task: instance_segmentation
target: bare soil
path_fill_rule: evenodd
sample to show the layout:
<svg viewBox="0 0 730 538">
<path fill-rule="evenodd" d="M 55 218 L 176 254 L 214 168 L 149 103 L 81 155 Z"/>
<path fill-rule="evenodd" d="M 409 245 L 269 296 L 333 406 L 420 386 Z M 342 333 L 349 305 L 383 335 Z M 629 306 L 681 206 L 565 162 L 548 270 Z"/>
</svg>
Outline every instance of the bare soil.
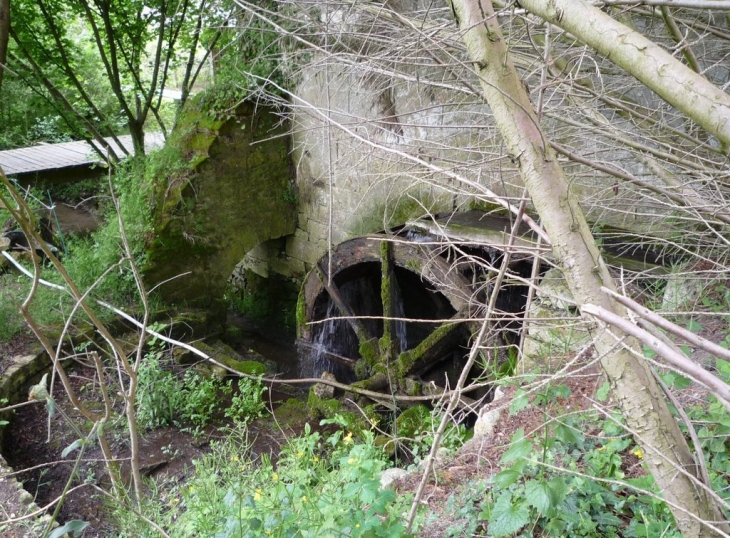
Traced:
<svg viewBox="0 0 730 538">
<path fill-rule="evenodd" d="M 520 428 L 528 435 L 540 435 L 551 421 L 567 413 L 588 412 L 595 403 L 593 396 L 597 387 L 602 383 L 600 370 L 594 365 L 584 370 L 568 374 L 559 381 L 570 388 L 570 395 L 547 407 L 531 405 L 512 416 L 505 408 L 495 431 L 485 439 L 469 441 L 452 460 L 440 461 L 426 486 L 422 503 L 437 516 L 421 529 L 419 536 L 425 538 L 441 538 L 460 518 L 447 503 L 450 496 L 478 480 L 487 478 L 500 470 L 499 461 L 515 432 Z M 72 467 L 71 458 L 61 458 L 61 452 L 78 437 L 67 427 L 61 415 L 57 413 L 50 422 L 51 442 L 46 442 L 49 420 L 44 406 L 36 405 L 20 409 L 3 452 L 14 468 L 27 470 L 17 475 L 40 506 L 44 506 L 60 495 Z M 205 452 L 217 434 L 211 428 L 203 438 L 195 439 L 190 435 L 171 428 L 149 432 L 142 440 L 142 468 L 147 476 L 173 483 L 184 483 L 192 467 L 191 461 Z M 81 519 L 93 523 L 85 533 L 86 537 L 114 536 L 114 527 L 108 516 L 103 499 L 90 484 L 106 485 L 106 476 L 98 447 L 92 446 L 86 451 L 76 484 L 89 482 L 71 493 L 61 509 L 59 520 Z M 1 519 L 26 512 L 20 491 L 7 480 L 7 473 L 0 462 L 0 514 Z M 255 453 L 277 454 L 285 438 L 270 428 L 262 427 L 258 431 Z M 702 319 L 702 335 L 714 341 L 723 341 L 728 322 L 715 317 Z M 676 395 L 683 405 L 707 401 L 707 392 L 694 385 Z M 633 453 L 622 454 L 624 473 L 628 476 L 639 476 L 645 473 L 642 463 Z M 22 352 L 24 345 L 32 341 L 30 337 L 23 335 L 0 347 L 0 358 Z M 402 493 L 415 493 L 421 479 L 421 473 L 414 473 L 396 482 L 396 490 Z M 80 391 L 94 378 L 94 371 L 80 367 L 74 371 L 73 382 Z M 26 526 L 18 525 L 10 529 L 0 529 L 0 536 L 11 538 L 36 535 Z M 129 454 L 128 447 L 119 439 L 113 446 L 115 454 L 123 463 Z M 504 398 L 490 405 L 508 407 L 516 389 L 511 387 Z M 69 406 L 64 406 L 65 411 L 78 422 L 79 418 Z M 65 401 L 64 395 L 56 391 L 55 396 L 59 402 Z M 562 358 L 554 357 L 558 364 Z M 702 356 L 692 356 L 701 361 Z"/>
</svg>

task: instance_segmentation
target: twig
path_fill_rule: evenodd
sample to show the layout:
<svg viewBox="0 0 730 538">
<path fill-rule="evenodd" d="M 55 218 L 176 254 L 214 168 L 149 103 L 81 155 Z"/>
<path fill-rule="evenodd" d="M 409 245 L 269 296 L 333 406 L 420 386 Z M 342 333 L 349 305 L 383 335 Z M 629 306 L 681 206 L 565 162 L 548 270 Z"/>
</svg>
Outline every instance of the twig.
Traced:
<svg viewBox="0 0 730 538">
<path fill-rule="evenodd" d="M 720 379 L 688 359 L 686 355 L 677 353 L 664 343 L 643 329 L 633 324 L 627 320 L 599 306 L 586 304 L 581 307 L 582 312 L 594 316 L 607 324 L 611 325 L 641 341 L 675 367 L 696 381 L 704 385 L 714 393 L 730 412 L 730 387 Z"/>
<path fill-rule="evenodd" d="M 710 353 L 715 356 L 720 357 L 730 362 L 730 350 L 724 348 L 686 329 L 671 322 L 665 318 L 640 305 L 628 297 L 608 289 L 602 286 L 602 291 L 609 294 L 622 304 L 643 318 L 655 325 Z"/>
</svg>

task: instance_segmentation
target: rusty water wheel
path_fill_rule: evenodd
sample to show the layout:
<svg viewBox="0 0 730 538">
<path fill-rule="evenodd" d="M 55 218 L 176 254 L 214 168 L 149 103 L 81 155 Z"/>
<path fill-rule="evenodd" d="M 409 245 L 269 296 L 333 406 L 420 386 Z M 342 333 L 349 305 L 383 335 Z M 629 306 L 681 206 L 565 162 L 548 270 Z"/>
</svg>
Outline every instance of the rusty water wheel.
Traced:
<svg viewBox="0 0 730 538">
<path fill-rule="evenodd" d="M 352 239 L 338 245 L 318 262 L 303 285 L 298 312 L 300 344 L 316 350 L 302 370 L 302 376 L 310 377 L 326 370 L 333 372 L 340 381 L 349 383 L 358 380 L 361 387 L 378 390 L 394 383 L 403 384 L 406 377 L 417 378 L 464 348 L 471 333 L 468 321 L 471 292 L 469 283 L 450 263 L 427 246 L 390 235 L 374 235 Z M 311 364 L 322 357 L 327 360 L 324 366 Z"/>
</svg>

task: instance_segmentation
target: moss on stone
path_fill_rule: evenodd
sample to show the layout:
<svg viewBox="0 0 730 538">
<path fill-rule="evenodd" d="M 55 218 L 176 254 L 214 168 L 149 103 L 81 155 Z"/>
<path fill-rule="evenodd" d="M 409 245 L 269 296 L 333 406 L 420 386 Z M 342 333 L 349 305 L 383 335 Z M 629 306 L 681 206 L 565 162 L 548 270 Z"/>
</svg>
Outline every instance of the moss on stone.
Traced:
<svg viewBox="0 0 730 538">
<path fill-rule="evenodd" d="M 419 433 L 423 431 L 430 431 L 431 427 L 431 411 L 427 406 L 420 404 L 403 411 L 396 420 L 396 432 L 399 437 L 414 438 Z"/>
<path fill-rule="evenodd" d="M 379 360 L 379 354 L 378 347 L 376 339 L 373 339 L 365 341 L 360 341 L 358 351 L 361 357 L 371 366 L 375 366 Z"/>
<path fill-rule="evenodd" d="M 320 398 L 315 392 L 312 387 L 309 392 L 307 403 L 307 407 L 309 411 L 309 415 L 312 419 L 332 417 L 340 411 L 342 407 L 342 403 L 338 400 L 333 398 L 331 399 Z"/>
<path fill-rule="evenodd" d="M 307 407 L 302 400 L 294 398 L 290 398 L 274 410 L 274 414 L 276 417 L 276 428 L 280 427 L 283 429 L 297 429 L 308 421 L 310 417 L 308 413 Z M 264 424 L 270 424 L 274 427 L 273 421 L 267 420 Z"/>
<path fill-rule="evenodd" d="M 358 380 L 363 380 L 369 378 L 372 374 L 372 370 L 367 360 L 361 359 L 355 363 L 353 370 Z"/>
<path fill-rule="evenodd" d="M 487 202 L 474 198 L 469 202 L 469 210 L 477 210 L 482 211 L 488 214 L 508 215 L 509 213 L 505 208 L 500 205 L 488 202 Z"/>
<path fill-rule="evenodd" d="M 193 98 L 186 106 L 165 148 L 156 158 L 153 204 L 153 239 L 149 244 L 143 269 L 145 279 L 149 285 L 162 283 L 158 289 L 161 296 L 169 302 L 207 307 L 223 295 L 228 278 L 236 265 L 248 251 L 264 241 L 293 233 L 296 226 L 297 207 L 284 199 L 293 180 L 293 169 L 289 160 L 287 139 L 276 135 L 286 133 L 286 127 L 272 111 L 245 103 L 238 108 L 236 118 L 227 120 L 211 117 L 198 98 Z"/>
<path fill-rule="evenodd" d="M 215 360 L 217 362 L 224 365 L 229 368 L 240 373 L 250 375 L 265 375 L 271 370 L 262 362 L 254 360 L 247 360 L 227 345 L 222 342 L 217 342 L 210 344 L 203 342 L 197 342 L 192 345 Z"/>
<path fill-rule="evenodd" d="M 296 331 L 297 337 L 301 338 L 307 326 L 306 311 L 306 302 L 304 285 L 301 285 L 299 291 L 297 298 L 296 313 Z M 303 281 L 305 284 L 308 280 L 310 275 L 309 272 Z"/>
</svg>

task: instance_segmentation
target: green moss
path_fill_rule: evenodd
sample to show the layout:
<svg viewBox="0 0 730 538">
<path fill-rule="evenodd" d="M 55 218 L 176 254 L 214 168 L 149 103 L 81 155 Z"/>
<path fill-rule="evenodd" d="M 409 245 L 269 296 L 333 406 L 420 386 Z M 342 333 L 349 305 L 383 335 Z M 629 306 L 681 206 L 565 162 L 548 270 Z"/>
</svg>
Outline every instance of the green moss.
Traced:
<svg viewBox="0 0 730 538">
<path fill-rule="evenodd" d="M 212 345 L 201 342 L 195 342 L 193 346 L 213 358 L 216 362 L 220 363 L 233 370 L 248 375 L 265 375 L 267 372 L 267 367 L 261 362 L 250 360 L 242 360 L 242 357 L 229 347 L 221 342 Z"/>
<path fill-rule="evenodd" d="M 440 326 L 435 330 L 414 349 L 401 353 L 393 364 L 392 367 L 400 381 L 409 374 L 415 363 L 423 354 L 427 350 L 444 339 L 449 332 L 458 329 L 452 324 L 445 324 Z"/>
<path fill-rule="evenodd" d="M 361 341 L 358 350 L 360 355 L 370 366 L 374 366 L 378 363 L 379 359 L 379 354 L 377 340 L 375 339 L 365 341 Z"/>
<path fill-rule="evenodd" d="M 356 362 L 353 370 L 357 378 L 360 380 L 368 379 L 372 374 L 372 369 L 368 363 L 365 359 L 361 359 Z"/>
<path fill-rule="evenodd" d="M 403 411 L 396 420 L 396 432 L 399 437 L 414 438 L 419 433 L 425 431 L 429 431 L 431 427 L 431 412 L 429 408 L 424 405 L 419 404 Z"/>
<path fill-rule="evenodd" d="M 500 205 L 488 202 L 487 202 L 474 198 L 469 202 L 469 210 L 479 210 L 489 214 L 498 215 L 504 215 L 506 216 L 510 214 L 505 208 Z"/>
<path fill-rule="evenodd" d="M 238 361 L 226 356 L 220 356 L 215 359 L 226 366 L 244 374 L 251 375 L 264 375 L 267 373 L 267 369 L 265 365 L 256 361 Z"/>
<path fill-rule="evenodd" d="M 304 329 L 305 329 L 307 324 L 306 313 L 306 301 L 305 297 L 304 284 L 301 284 L 297 298 L 296 311 L 296 331 L 297 337 L 302 337 Z M 309 279 L 311 272 L 311 270 L 304 279 L 303 282 L 306 283 Z"/>
<path fill-rule="evenodd" d="M 396 444 L 391 437 L 383 435 L 378 435 L 374 441 L 374 445 L 382 449 L 385 455 L 389 457 L 394 457 L 396 452 Z"/>
<path fill-rule="evenodd" d="M 296 226 L 297 207 L 285 198 L 293 180 L 287 139 L 275 135 L 286 133 L 286 126 L 277 124 L 278 119 L 272 111 L 246 103 L 236 109 L 236 119 L 212 118 L 205 106 L 205 99 L 195 97 L 186 106 L 165 148 L 155 159 L 153 207 L 153 241 L 148 245 L 146 262 L 142 268 L 148 285 L 160 284 L 159 293 L 166 301 L 206 307 L 223 296 L 227 280 L 236 265 L 248 251 L 263 242 L 293 233 Z M 295 312 L 292 299 L 287 323 L 293 329 Z"/>
<path fill-rule="evenodd" d="M 310 388 L 307 402 L 307 406 L 309 411 L 309 416 L 314 419 L 321 418 L 329 418 L 340 412 L 343 404 L 337 399 L 329 399 L 321 398 L 314 392 L 314 387 Z"/>
<path fill-rule="evenodd" d="M 307 411 L 307 407 L 301 399 L 290 398 L 274 410 L 274 414 L 276 418 L 276 423 L 268 419 L 262 422 L 269 425 L 273 428 L 292 429 L 297 430 L 310 419 L 309 415 Z"/>
</svg>

